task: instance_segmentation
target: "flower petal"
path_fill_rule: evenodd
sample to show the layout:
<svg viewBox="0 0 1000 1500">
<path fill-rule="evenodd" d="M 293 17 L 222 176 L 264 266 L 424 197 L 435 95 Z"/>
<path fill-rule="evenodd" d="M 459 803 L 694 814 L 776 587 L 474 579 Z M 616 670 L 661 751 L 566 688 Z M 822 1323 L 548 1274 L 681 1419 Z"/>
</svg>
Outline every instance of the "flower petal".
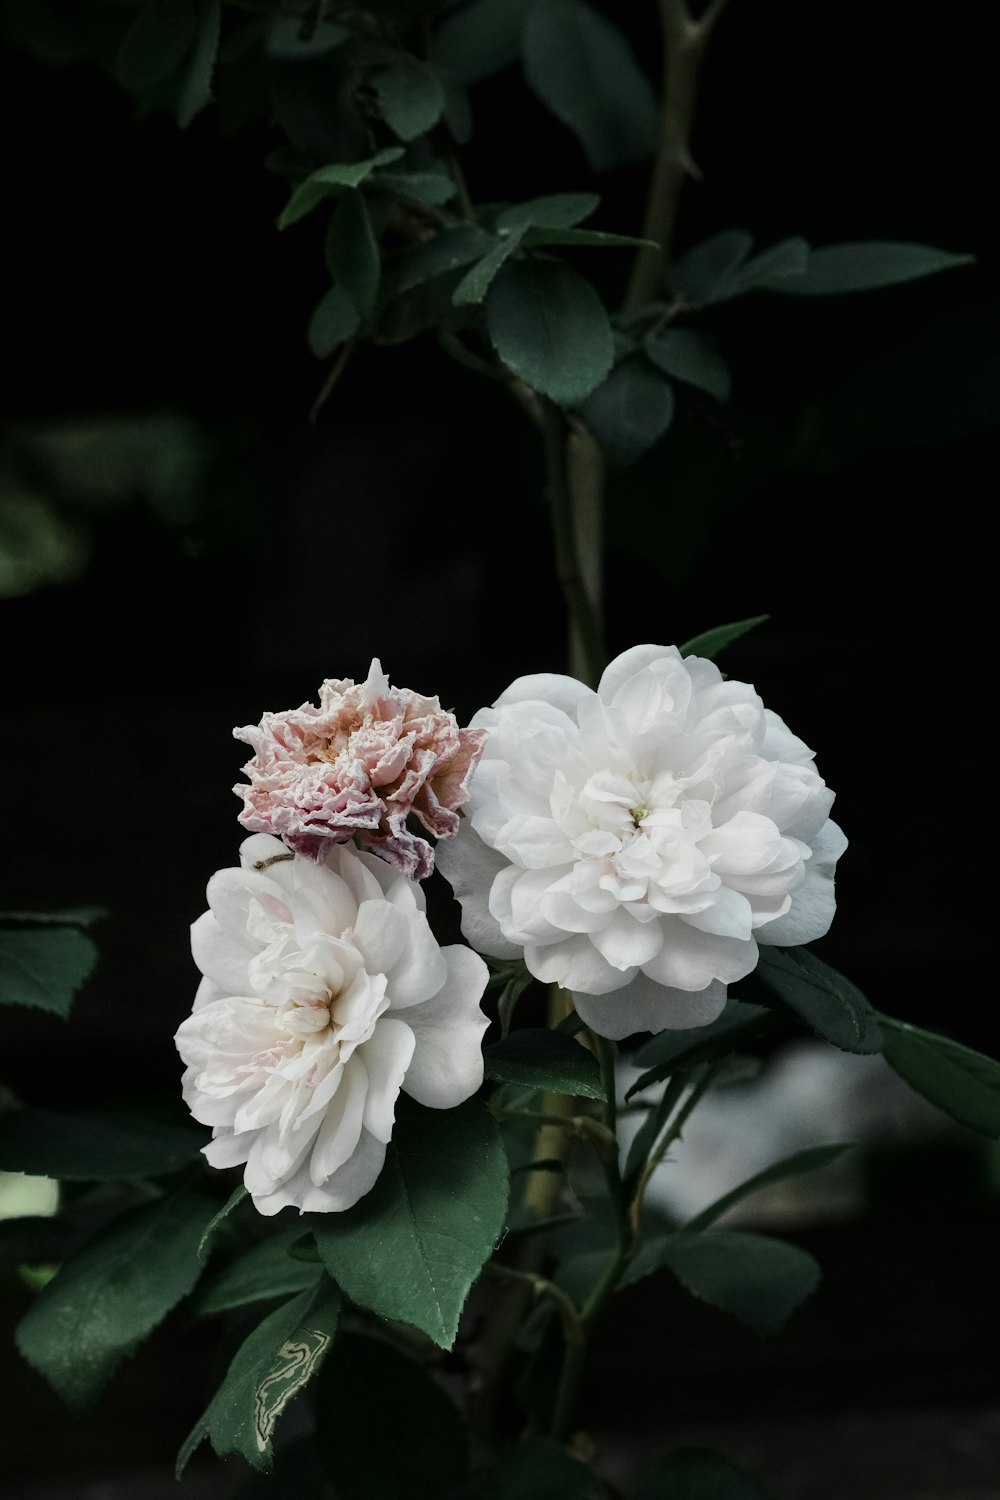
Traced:
<svg viewBox="0 0 1000 1500">
<path fill-rule="evenodd" d="M 634 976 L 634 970 L 620 971 L 607 962 L 594 947 L 590 936 L 581 934 L 548 946 L 528 945 L 524 951 L 524 961 L 530 972 L 544 983 L 557 983 L 568 989 L 589 994 L 604 994 L 620 988 Z"/>
<path fill-rule="evenodd" d="M 519 956 L 521 948 L 503 936 L 499 924 L 489 911 L 489 894 L 495 876 L 508 865 L 507 860 L 483 842 L 467 821 L 463 820 L 462 826 L 455 838 L 439 845 L 436 851 L 436 867 L 447 879 L 462 907 L 461 929 L 469 944 L 478 951 L 499 958 L 513 958 Z"/>
<path fill-rule="evenodd" d="M 406 1021 L 416 1037 L 416 1045 L 403 1084 L 404 1091 L 418 1102 L 433 1108 L 453 1108 L 473 1095 L 483 1083 L 482 1038 L 490 1023 L 479 1004 L 489 978 L 489 971 L 483 960 L 468 948 L 456 945 L 443 949 L 448 965 L 448 976 L 442 988 L 429 1000 L 406 1011 Z"/>
<path fill-rule="evenodd" d="M 640 974 L 626 987 L 611 994 L 595 996 L 573 993 L 575 1007 L 587 1026 L 599 1035 L 618 1041 L 640 1031 L 683 1030 L 707 1025 L 720 1015 L 726 1004 L 726 987 L 716 980 L 703 991 L 689 992 L 663 986 Z"/>
<path fill-rule="evenodd" d="M 642 923 L 621 908 L 606 927 L 591 934 L 591 941 L 604 958 L 615 968 L 621 971 L 632 970 L 652 960 L 659 951 L 663 941 L 662 923 L 658 921 Z"/>
<path fill-rule="evenodd" d="M 728 984 L 744 977 L 755 967 L 758 955 L 756 943 L 751 939 L 741 940 L 702 933 L 693 927 L 681 916 L 668 916 L 663 919 L 663 944 L 658 954 L 643 966 L 643 972 L 660 984 L 686 991 L 703 991 L 714 979 Z"/>
<path fill-rule="evenodd" d="M 791 906 L 786 914 L 766 923 L 758 929 L 757 939 L 761 944 L 791 946 L 813 941 L 825 935 L 831 924 L 835 910 L 835 869 L 837 861 L 847 848 L 847 839 L 834 820 L 829 820 L 812 841 L 812 856 L 806 865 L 804 880 L 792 894 Z"/>
<path fill-rule="evenodd" d="M 379 1140 L 388 1143 L 392 1133 L 396 1101 L 415 1048 L 415 1033 L 405 1021 L 384 1016 L 379 1021 L 370 1039 L 358 1049 L 368 1073 L 369 1085 L 364 1108 L 364 1127 Z"/>
<path fill-rule="evenodd" d="M 191 925 L 191 948 L 195 963 L 203 975 L 227 994 L 245 995 L 251 991 L 248 973 L 249 950 L 223 931 L 214 914 L 208 910 Z"/>
<path fill-rule="evenodd" d="M 650 664 L 660 661 L 681 661 L 680 654 L 676 647 L 668 647 L 646 644 L 633 647 L 617 656 L 604 670 L 597 689 L 598 696 L 606 704 L 611 704 L 620 688 Z"/>
</svg>

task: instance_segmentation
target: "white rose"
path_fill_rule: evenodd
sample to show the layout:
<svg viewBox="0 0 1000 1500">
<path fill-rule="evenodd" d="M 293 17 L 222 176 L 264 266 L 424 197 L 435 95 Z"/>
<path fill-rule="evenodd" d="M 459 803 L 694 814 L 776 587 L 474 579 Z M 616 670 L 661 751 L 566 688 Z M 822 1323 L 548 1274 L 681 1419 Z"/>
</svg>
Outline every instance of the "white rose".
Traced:
<svg viewBox="0 0 1000 1500">
<path fill-rule="evenodd" d="M 259 833 L 241 844 L 241 867 L 219 871 L 208 884 L 209 910 L 192 925 L 192 951 L 203 976 L 191 1015 L 179 1028 L 175 1042 L 186 1066 L 183 1096 L 196 1119 L 214 1128 L 205 1156 L 216 1168 L 245 1164 L 244 1181 L 259 1211 L 270 1216 L 286 1206 L 321 1212 L 347 1209 L 372 1188 L 382 1167 L 400 1088 L 424 1106 L 453 1108 L 477 1091 L 483 1079 L 481 1038 L 489 1022 L 478 1006 L 489 976 L 484 961 L 464 946 L 439 947 L 428 925 L 421 888 L 383 861 L 346 845 L 334 847 L 324 865 L 288 852 L 279 840 Z"/>
<path fill-rule="evenodd" d="M 642 644 L 610 663 L 596 692 L 570 677 L 542 674 L 518 679 L 471 723 L 488 731 L 487 745 L 472 778 L 466 819 L 457 838 L 438 848 L 438 863 L 463 906 L 463 932 L 476 949 L 501 958 L 522 956 L 531 974 L 569 989 L 585 1022 L 605 1037 L 704 1025 L 721 1013 L 728 985 L 748 974 L 758 962 L 758 943 L 796 945 L 825 934 L 834 915 L 834 866 L 847 841 L 828 815 L 834 798 L 812 765 L 813 754 L 761 701 L 751 685 L 724 679 L 712 661 L 682 657 L 676 648 Z"/>
</svg>

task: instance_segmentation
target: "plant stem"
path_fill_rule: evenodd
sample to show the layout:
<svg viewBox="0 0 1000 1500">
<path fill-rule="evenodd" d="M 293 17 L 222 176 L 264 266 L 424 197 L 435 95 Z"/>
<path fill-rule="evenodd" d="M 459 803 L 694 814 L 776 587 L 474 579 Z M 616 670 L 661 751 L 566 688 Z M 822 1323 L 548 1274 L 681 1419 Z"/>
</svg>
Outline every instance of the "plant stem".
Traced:
<svg viewBox="0 0 1000 1500">
<path fill-rule="evenodd" d="M 680 1136 L 686 1122 L 695 1107 L 712 1082 L 725 1059 L 719 1059 L 708 1067 L 695 1084 L 649 1156 L 638 1182 L 630 1209 L 630 1219 L 633 1236 L 639 1237 L 643 1199 L 649 1182 L 654 1172 L 662 1162 L 670 1148 Z"/>
<path fill-rule="evenodd" d="M 572 653 L 579 656 L 577 676 L 595 687 L 606 662 L 598 604 L 587 588 L 580 556 L 575 497 L 571 486 L 568 447 L 569 432 L 564 415 L 554 403 L 546 399 L 541 402 L 541 424 L 544 441 L 548 495 L 555 551 L 556 573 L 566 604 Z M 588 571 L 599 576 L 599 553 L 589 552 Z M 590 509 L 600 514 L 599 490 L 592 493 Z M 592 518 L 590 529 L 591 535 L 600 526 Z"/>
</svg>

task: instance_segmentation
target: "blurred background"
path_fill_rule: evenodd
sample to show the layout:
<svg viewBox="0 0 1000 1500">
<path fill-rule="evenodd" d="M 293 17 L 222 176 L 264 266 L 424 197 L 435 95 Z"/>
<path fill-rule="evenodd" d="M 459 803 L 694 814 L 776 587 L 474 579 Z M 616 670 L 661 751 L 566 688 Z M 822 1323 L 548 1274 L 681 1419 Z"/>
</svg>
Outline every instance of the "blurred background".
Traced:
<svg viewBox="0 0 1000 1500">
<path fill-rule="evenodd" d="M 523 672 L 564 669 L 565 634 L 546 524 L 538 437 L 501 389 L 447 360 L 430 339 L 358 352 L 313 426 L 307 417 L 325 373 L 306 348 L 305 323 L 326 282 L 318 223 L 274 229 L 287 189 L 262 163 L 279 138 L 225 93 L 182 134 L 166 114 L 138 118 L 132 100 L 92 63 L 75 61 L 43 23 L 26 50 L 20 4 L 4 20 L 0 99 L 5 140 L 4 400 L 0 428 L 0 605 L 4 621 L 3 741 L 9 786 L 0 906 L 23 910 L 101 904 L 100 965 L 68 1024 L 23 1010 L 3 1012 L 0 1083 L 28 1104 L 175 1093 L 179 1070 L 170 1041 L 196 987 L 186 936 L 212 871 L 234 861 L 240 835 L 231 788 L 247 755 L 230 730 L 312 697 L 324 676 L 363 676 L 376 653 L 394 683 L 436 694 L 464 720 Z M 764 245 L 797 233 L 816 245 L 855 239 L 911 240 L 976 255 L 976 265 L 887 291 L 813 300 L 755 294 L 705 315 L 734 372 L 728 407 L 688 392 L 665 441 L 631 469 L 612 473 L 608 511 L 607 608 L 609 646 L 681 641 L 709 626 L 767 611 L 772 621 L 731 648 L 723 665 L 758 691 L 816 751 L 852 845 L 840 868 L 838 924 L 818 950 L 884 1009 L 1000 1055 L 987 879 L 992 867 L 994 555 L 990 515 L 1000 411 L 1000 300 L 992 56 L 971 3 L 924 22 L 898 0 L 862 12 L 779 0 L 733 6 L 718 30 L 704 78 L 694 150 L 703 179 L 685 189 L 677 248 L 738 225 Z M 1000 1158 L 963 1132 L 918 1122 L 900 1102 L 834 1217 L 816 1202 L 792 1211 L 791 1228 L 825 1263 L 827 1284 L 782 1339 L 767 1345 L 665 1287 L 627 1293 L 635 1330 L 603 1350 L 622 1408 L 590 1418 L 635 1448 L 651 1427 L 729 1444 L 791 1497 L 1000 1494 L 997 1338 Z M 10 1348 L 0 1361 L 0 1467 L 23 1493 L 105 1494 L 107 1475 L 165 1466 L 202 1405 L 200 1335 L 182 1326 L 131 1362 L 92 1423 L 72 1418 Z M 475 131 L 465 156 L 477 199 L 507 199 L 592 185 L 579 148 L 509 70 L 474 90 Z M 647 174 L 641 165 L 609 175 L 595 227 L 636 233 Z M 641 1330 L 653 1316 L 670 1328 L 669 1383 L 645 1367 Z M 629 268 L 605 251 L 589 271 L 615 303 Z M 658 48 L 653 5 L 632 31 L 639 58 L 654 70 Z M 5 1280 L 2 1323 L 9 1329 L 28 1293 Z M 816 1113 L 847 1086 L 813 1083 Z M 458 925 L 446 891 L 437 893 L 441 922 Z"/>
</svg>

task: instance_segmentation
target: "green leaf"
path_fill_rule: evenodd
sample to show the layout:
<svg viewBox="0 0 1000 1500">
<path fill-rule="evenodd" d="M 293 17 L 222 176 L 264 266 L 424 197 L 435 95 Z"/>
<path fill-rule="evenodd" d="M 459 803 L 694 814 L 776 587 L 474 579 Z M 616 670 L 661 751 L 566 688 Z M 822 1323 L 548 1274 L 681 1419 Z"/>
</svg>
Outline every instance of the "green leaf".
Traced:
<svg viewBox="0 0 1000 1500">
<path fill-rule="evenodd" d="M 666 331 L 648 338 L 644 345 L 645 354 L 659 369 L 672 378 L 702 390 L 723 404 L 729 400 L 731 389 L 731 379 L 728 366 L 708 339 L 692 331 L 679 329 Z"/>
<path fill-rule="evenodd" d="M 411 172 L 382 172 L 374 180 L 373 185 L 429 207 L 439 207 L 456 197 L 456 185 L 446 173 L 431 171 L 415 171 Z"/>
<path fill-rule="evenodd" d="M 810 1172 L 819 1170 L 837 1160 L 848 1150 L 853 1148 L 853 1143 L 844 1142 L 803 1149 L 782 1159 L 756 1174 L 721 1197 L 694 1216 L 684 1227 L 684 1233 L 701 1232 L 709 1227 L 731 1208 L 764 1187 Z"/>
<path fill-rule="evenodd" d="M 124 36 L 117 55 L 115 72 L 120 84 L 127 89 L 140 91 L 162 82 L 180 66 L 195 38 L 197 27 L 197 11 L 193 0 L 146 0 Z"/>
<path fill-rule="evenodd" d="M 911 1087 L 944 1112 L 967 1127 L 993 1138 L 1000 1138 L 1000 1062 L 950 1039 L 879 1013 L 878 1022 L 883 1036 L 883 1053 L 888 1063 Z"/>
<path fill-rule="evenodd" d="M 384 120 L 398 137 L 408 142 L 429 131 L 440 120 L 445 104 L 445 94 L 440 78 L 433 66 L 403 52 L 387 67 L 376 72 L 372 80 L 378 94 Z"/>
<path fill-rule="evenodd" d="M 599 1100 L 606 1098 L 596 1058 L 582 1044 L 562 1034 L 541 1028 L 522 1028 L 484 1049 L 485 1076 L 495 1082 L 508 1083 Z"/>
<path fill-rule="evenodd" d="M 425 1109 L 402 1096 L 385 1164 L 373 1190 L 348 1211 L 315 1217 L 312 1222 L 318 1248 L 329 1273 L 352 1301 L 378 1315 L 415 1325 L 443 1348 L 452 1346 L 468 1291 L 496 1243 L 504 1225 L 509 1184 L 506 1157 L 495 1121 L 481 1102 L 473 1099 L 452 1110 Z"/>
<path fill-rule="evenodd" d="M 496 226 L 498 230 L 513 233 L 521 233 L 529 229 L 563 229 L 575 226 L 592 214 L 601 202 L 600 195 L 589 193 L 562 193 L 544 196 L 508 206 L 497 215 Z"/>
<path fill-rule="evenodd" d="M 635 1494 L 634 1500 L 769 1500 L 769 1494 L 754 1477 L 714 1451 L 691 1447 L 677 1450 L 659 1462 L 644 1478 Z"/>
<path fill-rule="evenodd" d="M 437 62 L 465 84 L 473 84 L 500 71 L 516 59 L 519 51 L 523 18 L 530 0 L 471 0 L 471 2 L 449 12 L 442 20 L 434 38 L 434 57 Z"/>
<path fill-rule="evenodd" d="M 461 280 L 453 293 L 452 300 L 455 306 L 473 305 L 483 301 L 501 267 L 520 246 L 520 235 L 511 235 L 493 242 L 491 247 Z"/>
<path fill-rule="evenodd" d="M 593 1492 L 594 1476 L 591 1470 L 569 1454 L 561 1444 L 548 1437 L 532 1435 L 505 1450 L 493 1466 L 478 1473 L 466 1493 L 477 1500 L 557 1500 L 584 1500 Z"/>
<path fill-rule="evenodd" d="M 109 916 L 107 910 L 101 907 L 92 906 L 62 909 L 56 912 L 18 912 L 4 911 L 0 912 L 0 928 L 68 926 L 77 927 L 86 927 Z"/>
<path fill-rule="evenodd" d="M 703 1027 L 662 1032 L 643 1045 L 635 1054 L 635 1062 L 646 1070 L 627 1092 L 626 1099 L 676 1072 L 735 1049 L 760 1035 L 774 1024 L 774 1019 L 767 1007 L 729 999 L 723 1013 L 714 1021 Z"/>
<path fill-rule="evenodd" d="M 856 986 L 805 948 L 764 947 L 755 974 L 781 1002 L 817 1034 L 834 1045 L 849 1052 L 866 1054 L 881 1051 L 882 1039 L 874 1009 Z"/>
<path fill-rule="evenodd" d="M 591 285 L 561 261 L 529 259 L 505 265 L 491 287 L 486 306 L 488 333 L 499 357 L 510 370 L 531 387 L 562 405 L 578 405 L 599 385 L 611 368 L 614 350 L 612 331 L 604 305 Z"/>
<path fill-rule="evenodd" d="M 309 34 L 304 35 L 303 17 L 299 16 L 276 16 L 271 20 L 265 43 L 265 51 L 268 57 L 294 61 L 323 57 L 349 39 L 352 34 L 349 28 L 341 23 L 326 21 L 313 28 Z"/>
<path fill-rule="evenodd" d="M 360 326 L 360 317 L 354 302 L 343 287 L 335 285 L 328 289 L 314 310 L 307 327 L 307 337 L 310 350 L 318 358 L 325 358 L 354 335 Z"/>
<path fill-rule="evenodd" d="M 185 129 L 201 110 L 211 102 L 213 97 L 212 86 L 221 33 L 221 0 L 201 0 L 198 34 L 177 105 L 177 116 L 180 127 Z"/>
<path fill-rule="evenodd" d="M 61 1180 L 110 1181 L 157 1176 L 176 1171 L 197 1159 L 209 1135 L 194 1123 L 179 1125 L 107 1110 L 65 1113 L 30 1107 L 9 1112 L 0 1119 L 0 1170 L 47 1176 Z"/>
<path fill-rule="evenodd" d="M 785 278 L 798 278 L 805 272 L 810 252 L 808 244 L 803 238 L 794 237 L 785 240 L 754 256 L 725 281 L 724 286 L 717 288 L 712 300 L 718 302 L 755 290 L 782 290 Z"/>
<path fill-rule="evenodd" d="M 283 229 L 300 220 L 327 198 L 343 188 L 357 188 L 372 172 L 397 160 L 403 155 L 403 148 L 391 146 L 371 157 L 355 163 L 336 163 L 317 169 L 296 188 L 278 220 L 278 229 Z"/>
<path fill-rule="evenodd" d="M 426 1370 L 385 1343 L 345 1335 L 338 1342 L 321 1376 L 317 1402 L 317 1439 L 326 1472 L 340 1500 L 443 1500 L 462 1482 L 468 1467 L 466 1426 L 454 1404 Z"/>
<path fill-rule="evenodd" d="M 520 998 L 533 982 L 533 976 L 525 970 L 520 973 L 513 973 L 506 979 L 497 1001 L 497 1016 L 500 1023 L 502 1040 L 507 1038 L 515 1009 Z"/>
<path fill-rule="evenodd" d="M 815 1290 L 820 1278 L 820 1268 L 813 1257 L 798 1247 L 770 1237 L 741 1231 L 713 1230 L 704 1234 L 688 1234 L 685 1230 L 649 1243 L 660 1265 L 669 1269 L 692 1295 L 730 1314 L 763 1336 L 780 1332 L 796 1308 Z"/>
<path fill-rule="evenodd" d="M 302 1225 L 296 1225 L 251 1248 L 222 1270 L 204 1282 L 196 1296 L 194 1307 L 199 1314 L 216 1314 L 259 1301 L 282 1297 L 306 1290 L 315 1285 L 322 1273 L 319 1265 L 293 1258 L 289 1250 L 303 1235 Z"/>
<path fill-rule="evenodd" d="M 619 363 L 607 378 L 587 399 L 580 408 L 580 416 L 608 458 L 618 465 L 629 465 L 657 443 L 670 425 L 674 409 L 673 391 L 669 382 L 639 356 L 632 356 Z"/>
<path fill-rule="evenodd" d="M 659 111 L 652 85 L 637 64 L 627 40 L 612 22 L 581 0 L 537 0 L 526 13 L 523 35 L 523 54 L 527 80 L 542 102 L 576 135 L 592 168 L 599 171 L 653 155 L 659 132 Z"/>
<path fill-rule="evenodd" d="M 733 642 L 770 619 L 769 615 L 764 614 L 708 630 L 687 641 L 680 649 L 682 657 L 696 656 L 713 661 L 718 653 Z"/>
<path fill-rule="evenodd" d="M 379 250 L 363 195 L 358 189 L 345 189 L 337 198 L 326 238 L 326 261 L 335 281 L 349 297 L 361 320 L 369 316 L 374 307 L 378 291 L 380 272 Z"/>
<path fill-rule="evenodd" d="M 206 1225 L 216 1210 L 215 1202 L 184 1188 L 176 1193 L 128 1211 L 111 1222 L 64 1264 L 55 1278 L 46 1286 L 19 1325 L 16 1337 L 21 1354 L 47 1378 L 68 1404 L 81 1408 L 94 1400 L 119 1365 L 194 1286 L 202 1269 L 197 1250 Z"/>
<path fill-rule="evenodd" d="M 218 1211 L 206 1227 L 198 1247 L 199 1258 L 204 1264 L 209 1257 L 212 1242 L 217 1231 L 231 1214 L 248 1195 L 246 1187 L 242 1183 L 235 1188 L 226 1202 Z"/>
<path fill-rule="evenodd" d="M 745 263 L 753 248 L 753 237 L 747 231 L 738 229 L 721 232 L 698 244 L 679 260 L 671 273 L 672 289 L 690 306 L 698 306 L 722 299 L 726 294 L 725 289 Z"/>
<path fill-rule="evenodd" d="M 523 242 L 527 247 L 550 246 L 577 246 L 601 248 L 655 246 L 655 242 L 635 237 L 588 229 L 570 228 L 562 229 L 534 228 L 526 231 Z"/>
<path fill-rule="evenodd" d="M 493 237 L 477 226 L 464 224 L 444 229 L 430 240 L 406 253 L 399 263 L 395 284 L 397 292 L 402 292 L 439 276 L 447 274 L 482 258 L 496 243 Z"/>
<path fill-rule="evenodd" d="M 868 241 L 810 250 L 804 274 L 779 280 L 769 290 L 793 295 L 814 296 L 865 291 L 907 282 L 973 262 L 975 257 L 908 243 Z"/>
<path fill-rule="evenodd" d="M 193 1452 L 206 1436 L 219 1457 L 237 1451 L 257 1470 L 271 1467 L 273 1434 L 279 1417 L 317 1371 L 336 1334 L 342 1301 L 336 1288 L 326 1283 L 314 1290 L 304 1291 L 266 1316 L 240 1347 L 211 1403 L 186 1440 L 178 1456 L 176 1472 L 179 1479 Z"/>
<path fill-rule="evenodd" d="M 64 1018 L 68 1016 L 75 994 L 92 973 L 97 961 L 97 949 L 91 939 L 74 926 L 62 927 L 48 923 L 19 928 L 0 926 L 0 1004 L 20 1005 L 44 1010 Z"/>
</svg>

